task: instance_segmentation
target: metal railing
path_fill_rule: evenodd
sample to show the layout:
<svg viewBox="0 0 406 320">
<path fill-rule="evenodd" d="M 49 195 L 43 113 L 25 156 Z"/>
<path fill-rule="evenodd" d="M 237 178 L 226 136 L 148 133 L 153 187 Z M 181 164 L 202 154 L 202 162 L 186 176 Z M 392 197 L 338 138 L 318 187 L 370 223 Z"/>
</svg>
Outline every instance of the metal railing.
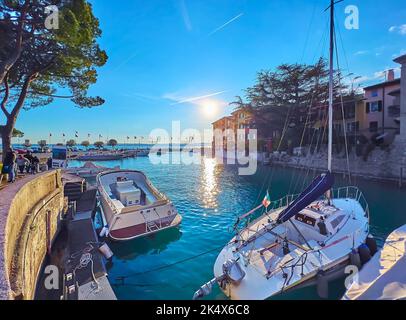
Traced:
<svg viewBox="0 0 406 320">
<path fill-rule="evenodd" d="M 365 212 L 368 218 L 370 217 L 369 206 L 364 195 L 359 188 L 352 186 L 346 186 L 348 187 L 343 187 L 332 189 L 332 199 L 338 199 L 342 198 L 349 199 L 353 199 L 357 201 L 361 206 Z M 272 202 L 269 208 L 268 212 L 265 213 L 256 219 L 261 219 L 264 215 L 269 215 L 283 208 L 287 207 L 294 201 L 298 198 L 300 194 L 294 194 L 292 195 L 288 195 L 278 200 Z M 318 199 L 320 200 L 324 200 L 326 196 L 323 196 Z"/>
</svg>

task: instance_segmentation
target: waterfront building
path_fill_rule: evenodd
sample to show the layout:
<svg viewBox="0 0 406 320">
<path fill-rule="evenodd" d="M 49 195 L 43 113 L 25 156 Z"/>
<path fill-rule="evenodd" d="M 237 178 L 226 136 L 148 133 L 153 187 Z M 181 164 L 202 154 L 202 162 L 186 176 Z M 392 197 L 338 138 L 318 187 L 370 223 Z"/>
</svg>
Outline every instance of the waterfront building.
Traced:
<svg viewBox="0 0 406 320">
<path fill-rule="evenodd" d="M 365 102 L 365 111 L 362 118 L 360 120 L 362 130 L 367 130 L 372 133 L 383 132 L 394 132 L 399 135 L 400 121 L 400 87 L 401 79 L 399 78 L 395 79 L 394 70 L 389 70 L 386 81 L 364 88 Z"/>
<path fill-rule="evenodd" d="M 394 60 L 395 62 L 400 64 L 401 66 L 401 75 L 400 92 L 397 94 L 398 93 L 392 93 L 396 95 L 395 97 L 396 99 L 398 94 L 399 97 L 400 112 L 399 116 L 400 122 L 400 139 L 404 142 L 406 142 L 406 55 L 402 55 Z"/>
<path fill-rule="evenodd" d="M 213 150 L 218 149 L 222 141 L 223 150 L 226 150 L 227 145 L 227 141 L 233 143 L 238 140 L 245 140 L 248 136 L 249 130 L 254 128 L 253 119 L 252 115 L 248 111 L 240 109 L 235 111 L 229 116 L 224 117 L 212 123 L 213 131 L 222 132 L 222 137 L 214 137 L 213 142 Z M 245 130 L 244 136 L 237 136 L 241 130 Z"/>
</svg>

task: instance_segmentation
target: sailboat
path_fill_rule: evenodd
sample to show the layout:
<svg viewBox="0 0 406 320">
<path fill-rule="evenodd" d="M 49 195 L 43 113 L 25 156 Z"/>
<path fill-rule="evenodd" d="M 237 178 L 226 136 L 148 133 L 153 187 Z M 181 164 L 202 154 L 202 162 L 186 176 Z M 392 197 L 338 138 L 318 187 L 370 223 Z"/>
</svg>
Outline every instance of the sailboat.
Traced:
<svg viewBox="0 0 406 320">
<path fill-rule="evenodd" d="M 361 191 L 355 187 L 346 187 L 334 189 L 334 175 L 332 171 L 333 127 L 334 23 L 334 8 L 335 2 L 331 0 L 330 13 L 330 67 L 329 90 L 329 118 L 328 171 L 313 180 L 310 186 L 299 195 L 288 195 L 278 201 L 274 201 L 265 214 L 259 217 L 237 233 L 233 239 L 225 246 L 218 256 L 214 266 L 214 279 L 202 286 L 194 295 L 194 300 L 208 295 L 214 285 L 218 284 L 226 296 L 233 300 L 263 300 L 293 289 L 316 283 L 315 280 L 344 268 L 351 260 L 355 260 L 359 248 L 365 245 L 369 232 L 369 207 Z M 249 218 L 262 207 L 269 205 L 269 200 L 265 199 L 263 204 L 238 219 L 236 225 Z"/>
</svg>

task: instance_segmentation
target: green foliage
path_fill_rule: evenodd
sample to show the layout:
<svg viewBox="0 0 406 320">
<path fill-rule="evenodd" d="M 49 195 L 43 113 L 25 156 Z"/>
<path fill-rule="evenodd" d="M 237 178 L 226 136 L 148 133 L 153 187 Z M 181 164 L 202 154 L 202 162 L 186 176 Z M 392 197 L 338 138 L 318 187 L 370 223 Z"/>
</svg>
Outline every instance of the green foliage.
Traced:
<svg viewBox="0 0 406 320">
<path fill-rule="evenodd" d="M 113 148 L 117 146 L 118 144 L 117 140 L 113 139 L 110 139 L 107 144 L 109 146 L 113 147 Z"/>
<path fill-rule="evenodd" d="M 320 117 L 320 113 L 326 112 L 326 108 L 322 109 L 328 101 L 328 68 L 325 60 L 321 59 L 314 65 L 290 64 L 283 64 L 279 66 L 273 71 L 262 71 L 258 73 L 256 82 L 253 86 L 246 89 L 245 99 L 237 97 L 235 102 L 231 103 L 238 109 L 246 110 L 252 115 L 254 123 L 261 137 L 273 137 L 276 132 L 278 136 L 283 133 L 284 138 L 281 144 L 281 148 L 285 149 L 300 144 L 305 124 L 307 120 L 313 120 Z M 346 88 L 340 84 L 340 73 L 335 73 L 334 85 L 335 99 L 338 99 L 338 95 L 341 90 Z M 273 143 L 274 147 L 278 147 L 279 143 Z M 284 142 L 291 141 L 289 146 Z M 320 107 L 317 112 L 315 107 Z"/>
<path fill-rule="evenodd" d="M 98 141 L 94 143 L 94 146 L 99 149 L 100 149 L 104 146 L 104 142 L 100 141 Z"/>
<path fill-rule="evenodd" d="M 12 137 L 17 138 L 23 138 L 24 136 L 24 132 L 23 132 L 19 130 L 14 128 L 12 133 Z"/>
<path fill-rule="evenodd" d="M 26 139 L 23 145 L 24 147 L 28 148 L 32 146 L 31 142 L 29 142 L 31 141 L 27 139 L 27 141 Z"/>
<path fill-rule="evenodd" d="M 76 141 L 72 139 L 70 141 L 69 139 L 66 143 L 67 148 L 68 147 L 72 147 L 76 146 Z"/>
<path fill-rule="evenodd" d="M 62 88 L 67 89 L 71 94 L 62 97 L 68 97 L 77 107 L 92 107 L 101 105 L 105 101 L 100 97 L 90 97 L 87 93 L 90 86 L 97 81 L 97 68 L 103 66 L 107 60 L 107 55 L 105 51 L 101 50 L 96 40 L 101 34 L 98 20 L 93 14 L 91 4 L 84 0 L 39 0 L 32 2 L 27 13 L 27 22 L 24 27 L 24 46 L 19 58 L 10 70 L 9 79 L 13 92 L 15 101 L 26 77 L 35 74 L 36 78 L 31 84 L 25 109 L 37 107 L 49 104 L 53 101 L 58 90 Z M 17 38 L 16 27 L 17 22 L 9 17 L 21 15 L 21 7 L 16 6 L 23 1 L 3 1 L 0 4 L 4 8 L 4 12 L 0 16 L 0 33 L 9 43 L 0 49 L 0 61 L 11 55 L 14 48 L 15 39 Z M 47 17 L 43 9 L 49 5 L 56 5 L 59 9 L 59 30 L 47 30 L 44 23 Z"/>
<path fill-rule="evenodd" d="M 38 144 L 41 149 L 44 150 L 44 149 L 47 145 L 47 141 L 45 140 L 41 140 L 37 142 L 39 143 Z"/>
<path fill-rule="evenodd" d="M 90 146 L 90 142 L 88 141 L 84 141 L 81 143 L 81 147 L 82 146 L 86 148 L 88 148 Z"/>
</svg>

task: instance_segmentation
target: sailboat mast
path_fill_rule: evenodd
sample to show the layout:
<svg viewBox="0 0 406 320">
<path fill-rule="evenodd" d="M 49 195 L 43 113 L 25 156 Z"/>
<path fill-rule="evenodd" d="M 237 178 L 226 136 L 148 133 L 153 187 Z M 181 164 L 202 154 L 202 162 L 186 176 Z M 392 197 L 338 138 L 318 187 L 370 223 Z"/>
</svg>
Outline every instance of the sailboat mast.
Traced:
<svg viewBox="0 0 406 320">
<path fill-rule="evenodd" d="M 331 0 L 330 11 L 330 52 L 329 61 L 330 65 L 329 70 L 329 101 L 328 118 L 329 120 L 328 125 L 329 129 L 328 140 L 328 171 L 332 173 L 332 162 L 333 140 L 333 98 L 334 76 L 334 28 L 335 30 L 334 21 L 334 10 L 335 0 Z"/>
</svg>

